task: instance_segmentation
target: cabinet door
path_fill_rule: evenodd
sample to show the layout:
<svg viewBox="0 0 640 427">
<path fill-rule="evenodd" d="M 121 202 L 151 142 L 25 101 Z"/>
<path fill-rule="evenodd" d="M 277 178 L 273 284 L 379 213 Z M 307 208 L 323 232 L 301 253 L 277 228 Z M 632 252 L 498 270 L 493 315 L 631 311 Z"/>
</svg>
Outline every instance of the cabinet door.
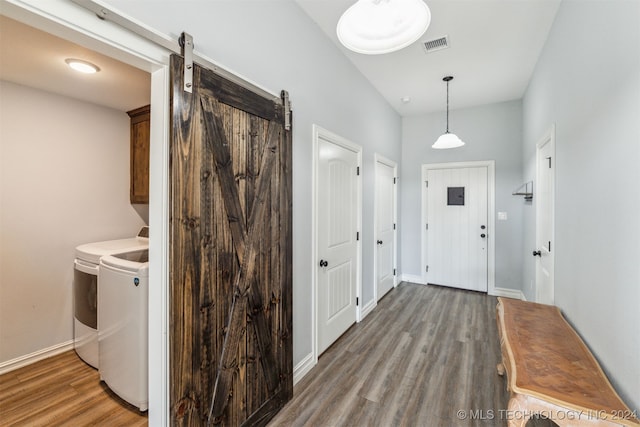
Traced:
<svg viewBox="0 0 640 427">
<path fill-rule="evenodd" d="M 149 147 L 150 139 L 150 107 L 149 105 L 127 112 L 131 118 L 130 175 L 130 199 L 131 203 L 149 203 L 149 161 L 150 151 Z"/>
</svg>

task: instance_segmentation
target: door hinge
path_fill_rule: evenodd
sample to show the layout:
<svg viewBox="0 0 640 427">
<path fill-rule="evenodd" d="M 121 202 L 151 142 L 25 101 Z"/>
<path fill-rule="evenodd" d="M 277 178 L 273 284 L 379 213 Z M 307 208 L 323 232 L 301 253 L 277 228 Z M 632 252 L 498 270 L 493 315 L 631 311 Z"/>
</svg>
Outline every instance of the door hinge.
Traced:
<svg viewBox="0 0 640 427">
<path fill-rule="evenodd" d="M 551 252 L 551 243 L 552 242 L 548 241 L 548 251 Z"/>
<path fill-rule="evenodd" d="M 281 98 L 283 102 L 284 110 L 284 118 L 285 122 L 284 126 L 285 130 L 291 130 L 292 115 L 291 104 L 289 97 L 288 91 L 282 89 L 281 94 Z"/>
<path fill-rule="evenodd" d="M 189 93 L 192 93 L 193 79 L 193 39 L 191 35 L 183 31 L 179 39 L 179 43 L 182 49 L 182 54 L 184 58 L 184 77 L 183 90 Z"/>
<path fill-rule="evenodd" d="M 428 230 L 428 222 L 426 225 L 426 230 Z"/>
<path fill-rule="evenodd" d="M 549 162 L 549 166 L 547 167 L 551 168 L 552 166 L 552 159 L 551 157 L 546 157 L 546 158 Z"/>
<path fill-rule="evenodd" d="M 393 227 L 393 229 L 396 230 L 396 225 L 394 222 Z"/>
<path fill-rule="evenodd" d="M 358 166 L 356 170 L 357 172 L 358 177 L 360 174 L 360 167 Z"/>
<path fill-rule="evenodd" d="M 393 276 L 396 276 L 396 270 L 394 267 L 393 272 Z"/>
<path fill-rule="evenodd" d="M 396 184 L 397 183 L 397 179 L 395 176 L 393 179 L 393 183 Z"/>
<path fill-rule="evenodd" d="M 428 264 L 426 267 L 426 272 L 428 272 L 429 268 Z"/>
<path fill-rule="evenodd" d="M 356 240 L 359 241 L 359 232 L 357 232 L 356 235 Z"/>
<path fill-rule="evenodd" d="M 426 186 L 428 189 L 428 181 L 425 181 Z"/>
<path fill-rule="evenodd" d="M 359 306 L 359 297 L 357 297 L 356 300 L 356 305 Z"/>
</svg>

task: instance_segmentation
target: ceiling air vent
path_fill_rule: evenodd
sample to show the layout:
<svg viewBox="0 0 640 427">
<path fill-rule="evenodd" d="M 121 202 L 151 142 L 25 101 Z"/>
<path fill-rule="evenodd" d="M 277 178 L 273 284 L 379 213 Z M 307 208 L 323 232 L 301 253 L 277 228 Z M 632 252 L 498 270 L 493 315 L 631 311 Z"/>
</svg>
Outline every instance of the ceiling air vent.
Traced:
<svg viewBox="0 0 640 427">
<path fill-rule="evenodd" d="M 448 35 L 425 42 L 423 43 L 426 51 L 428 53 L 448 48 L 449 44 Z"/>
</svg>

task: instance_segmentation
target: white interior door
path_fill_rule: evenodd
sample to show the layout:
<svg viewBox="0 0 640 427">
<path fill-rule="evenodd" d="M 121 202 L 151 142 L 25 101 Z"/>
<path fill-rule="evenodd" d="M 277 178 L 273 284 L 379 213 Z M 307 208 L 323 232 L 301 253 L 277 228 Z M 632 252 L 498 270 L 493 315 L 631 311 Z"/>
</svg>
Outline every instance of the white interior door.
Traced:
<svg viewBox="0 0 640 427">
<path fill-rule="evenodd" d="M 396 183 L 395 170 L 395 166 L 390 162 L 380 159 L 376 161 L 375 193 L 376 205 L 375 219 L 376 235 L 376 270 L 377 298 L 380 299 L 395 286 L 395 187 Z"/>
<path fill-rule="evenodd" d="M 487 166 L 444 169 L 429 169 L 427 173 L 427 260 L 426 275 L 428 283 L 466 289 L 486 292 L 488 287 L 488 242 L 490 230 L 488 228 L 488 173 Z"/>
<path fill-rule="evenodd" d="M 554 128 L 543 138 L 537 146 L 537 173 L 536 186 L 534 186 L 534 194 L 536 205 L 536 248 L 533 253 L 536 258 L 536 301 L 545 304 L 554 304 L 554 247 L 554 185 L 555 169 L 554 146 Z"/>
<path fill-rule="evenodd" d="M 356 321 L 357 312 L 356 295 L 357 297 L 358 259 L 357 227 L 358 223 L 358 187 L 359 159 L 357 153 L 320 136 L 318 140 L 317 189 L 317 251 L 318 259 L 316 265 L 318 269 L 317 281 L 318 309 L 318 355 L 324 351 Z"/>
</svg>

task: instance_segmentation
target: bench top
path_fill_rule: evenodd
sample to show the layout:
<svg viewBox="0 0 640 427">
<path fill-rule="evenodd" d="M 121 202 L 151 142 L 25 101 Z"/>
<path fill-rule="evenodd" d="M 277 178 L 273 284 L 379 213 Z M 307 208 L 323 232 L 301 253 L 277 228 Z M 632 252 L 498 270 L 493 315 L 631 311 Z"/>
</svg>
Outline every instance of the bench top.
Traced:
<svg viewBox="0 0 640 427">
<path fill-rule="evenodd" d="M 557 307 L 505 298 L 498 298 L 499 325 L 509 359 L 511 374 L 509 380 L 511 389 L 514 393 L 525 394 L 540 398 L 558 405 L 581 411 L 597 412 L 606 418 L 614 420 L 621 417 L 635 426 L 638 421 L 614 390 L 600 366 L 582 340 L 564 318 Z"/>
</svg>

